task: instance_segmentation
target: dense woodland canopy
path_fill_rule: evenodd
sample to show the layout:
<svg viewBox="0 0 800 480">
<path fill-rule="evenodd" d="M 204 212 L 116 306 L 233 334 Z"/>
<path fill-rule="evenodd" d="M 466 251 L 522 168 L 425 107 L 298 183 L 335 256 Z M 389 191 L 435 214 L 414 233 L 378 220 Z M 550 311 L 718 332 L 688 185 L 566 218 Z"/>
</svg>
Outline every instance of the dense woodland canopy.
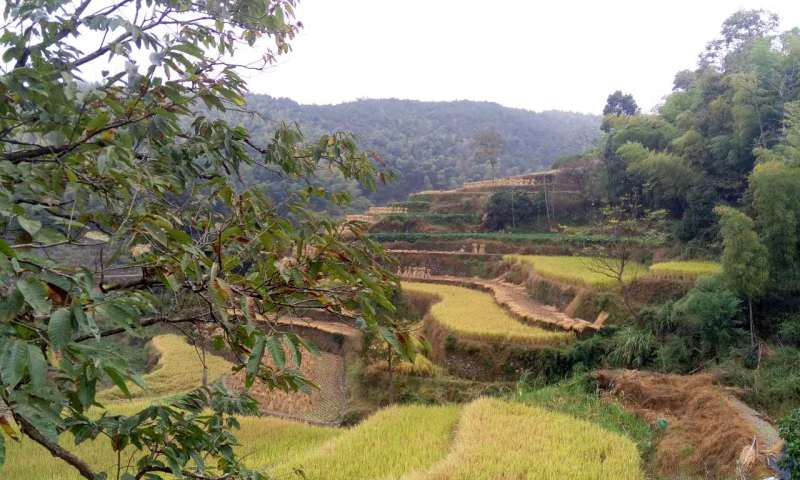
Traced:
<svg viewBox="0 0 800 480">
<path fill-rule="evenodd" d="M 351 188 L 353 193 L 378 204 L 404 199 L 409 193 L 429 189 L 448 189 L 469 181 L 531 172 L 549 167 L 556 158 L 585 151 L 599 136 L 600 117 L 593 115 L 556 111 L 535 112 L 504 107 L 494 103 L 466 101 L 448 102 L 427 102 L 391 99 L 363 100 L 335 105 L 302 105 L 288 99 L 278 99 L 263 95 L 248 95 L 248 108 L 258 115 L 228 112 L 227 117 L 246 126 L 256 136 L 266 136 L 282 122 L 297 122 L 304 133 L 312 137 L 339 128 L 353 132 L 361 148 L 377 152 L 397 177 L 394 182 L 374 192 Z M 487 132 L 498 133 L 502 143 L 495 173 L 490 162 L 481 156 L 474 139 Z M 277 177 L 256 176 L 271 191 L 280 192 L 283 184 Z M 339 184 L 338 180 L 328 178 L 329 182 Z M 364 201 L 354 204 L 360 209 Z"/>
<path fill-rule="evenodd" d="M 791 169 L 798 161 L 798 127 L 800 123 L 800 29 L 778 32 L 775 15 L 760 11 L 742 11 L 731 16 L 724 24 L 719 37 L 709 43 L 701 54 L 697 69 L 678 72 L 675 77 L 673 92 L 667 96 L 655 115 L 623 114 L 607 115 L 603 121 L 608 131 L 599 154 L 604 163 L 609 200 L 615 201 L 626 195 L 638 195 L 648 207 L 667 209 L 680 223 L 675 235 L 681 240 L 713 241 L 717 232 L 712 211 L 716 203 L 725 203 L 760 209 L 759 178 L 776 169 Z M 754 169 L 757 163 L 766 164 L 777 160 L 781 165 L 764 166 Z M 796 209 L 783 203 L 780 208 L 788 208 L 796 216 Z"/>
</svg>

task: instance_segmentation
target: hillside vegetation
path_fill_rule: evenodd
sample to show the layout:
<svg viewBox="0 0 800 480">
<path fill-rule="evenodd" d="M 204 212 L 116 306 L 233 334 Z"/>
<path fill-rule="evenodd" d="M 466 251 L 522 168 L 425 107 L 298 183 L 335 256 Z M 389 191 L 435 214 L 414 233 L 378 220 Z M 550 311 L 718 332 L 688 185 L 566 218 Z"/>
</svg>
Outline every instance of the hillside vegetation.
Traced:
<svg viewBox="0 0 800 480">
<path fill-rule="evenodd" d="M 258 117 L 232 113 L 226 115 L 234 121 L 242 123 L 257 135 L 269 136 L 276 126 L 283 122 L 297 122 L 308 136 L 338 130 L 348 130 L 355 134 L 361 148 L 378 152 L 389 168 L 399 173 L 397 180 L 375 192 L 364 192 L 354 188 L 353 193 L 362 194 L 373 203 L 380 203 L 404 199 L 408 194 L 423 190 L 452 188 L 466 181 L 490 178 L 495 175 L 513 175 L 544 169 L 559 157 L 578 153 L 590 147 L 599 136 L 600 116 L 557 111 L 535 112 L 504 107 L 494 103 L 465 101 L 451 102 L 428 102 L 392 99 L 362 100 L 334 105 L 302 105 L 288 99 L 278 99 L 263 95 L 248 95 L 248 108 L 258 113 Z M 497 165 L 497 172 L 493 172 L 488 162 L 475 158 L 474 136 L 488 130 L 497 132 L 504 143 Z M 255 180 L 271 191 L 283 194 L 285 185 L 278 177 L 257 176 Z M 333 178 L 328 180 L 334 183 L 342 184 Z"/>
</svg>

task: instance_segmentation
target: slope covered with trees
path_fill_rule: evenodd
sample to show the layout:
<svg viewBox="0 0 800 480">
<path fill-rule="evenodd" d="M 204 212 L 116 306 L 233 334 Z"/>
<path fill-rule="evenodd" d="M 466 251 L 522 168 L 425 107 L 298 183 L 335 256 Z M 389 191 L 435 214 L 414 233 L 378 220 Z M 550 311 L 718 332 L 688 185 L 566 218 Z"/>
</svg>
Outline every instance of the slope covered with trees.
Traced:
<svg viewBox="0 0 800 480">
<path fill-rule="evenodd" d="M 375 204 L 401 200 L 411 193 L 422 190 L 452 188 L 466 181 L 531 172 L 549 167 L 556 158 L 587 150 L 599 136 L 600 117 L 593 115 L 556 111 L 535 112 L 504 107 L 494 103 L 466 101 L 446 102 L 427 102 L 395 99 L 363 100 L 335 105 L 302 105 L 288 99 L 273 98 L 265 95 L 248 95 L 248 108 L 258 115 L 227 112 L 228 119 L 245 124 L 255 136 L 268 136 L 282 122 L 297 122 L 305 133 L 313 137 L 324 132 L 342 129 L 353 132 L 361 148 L 377 152 L 390 168 L 398 174 L 395 181 L 374 192 L 351 188 L 354 194 L 363 195 Z M 274 176 L 259 176 L 255 178 L 267 187 L 280 191 L 281 180 Z M 487 152 L 485 138 L 493 138 L 491 152 Z"/>
</svg>

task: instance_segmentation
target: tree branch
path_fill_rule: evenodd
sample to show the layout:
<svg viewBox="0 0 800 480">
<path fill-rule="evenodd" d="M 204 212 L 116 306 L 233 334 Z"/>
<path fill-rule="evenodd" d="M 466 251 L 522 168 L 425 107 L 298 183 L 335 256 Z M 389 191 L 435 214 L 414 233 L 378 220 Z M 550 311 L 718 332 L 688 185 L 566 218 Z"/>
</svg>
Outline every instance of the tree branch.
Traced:
<svg viewBox="0 0 800 480">
<path fill-rule="evenodd" d="M 89 480 L 96 480 L 100 477 L 91 468 L 88 464 L 56 443 L 51 441 L 40 432 L 22 416 L 12 412 L 15 420 L 24 434 L 48 450 L 51 455 L 64 461 L 74 468 L 85 478 Z"/>
<path fill-rule="evenodd" d="M 139 322 L 138 327 L 142 328 L 162 323 L 168 324 L 191 323 L 200 322 L 202 317 L 207 317 L 208 313 L 199 313 L 188 317 L 184 317 L 175 319 L 171 319 L 166 317 L 153 317 L 142 320 Z M 103 331 L 96 335 L 92 335 L 90 334 L 81 336 L 73 341 L 77 343 L 96 338 L 102 338 L 123 333 L 130 329 L 120 327 Z"/>
</svg>

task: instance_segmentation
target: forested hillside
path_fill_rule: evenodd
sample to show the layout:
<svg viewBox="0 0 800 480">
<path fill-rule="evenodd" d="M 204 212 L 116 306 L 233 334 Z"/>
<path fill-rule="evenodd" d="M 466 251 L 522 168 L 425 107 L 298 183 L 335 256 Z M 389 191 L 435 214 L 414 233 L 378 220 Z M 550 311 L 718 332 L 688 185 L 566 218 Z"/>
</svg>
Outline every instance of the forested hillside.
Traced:
<svg viewBox="0 0 800 480">
<path fill-rule="evenodd" d="M 494 103 L 466 101 L 448 102 L 427 102 L 395 99 L 363 100 L 335 105 L 302 105 L 288 99 L 278 99 L 263 95 L 248 95 L 248 108 L 259 115 L 228 113 L 234 120 L 243 124 L 257 137 L 267 137 L 282 122 L 297 122 L 309 139 L 325 132 L 344 129 L 354 133 L 360 148 L 377 152 L 397 176 L 395 181 L 376 192 L 367 194 L 368 200 L 378 204 L 401 199 L 413 192 L 428 189 L 445 189 L 461 185 L 465 181 L 525 173 L 546 168 L 559 156 L 578 153 L 591 146 L 600 133 L 600 116 L 558 111 L 535 112 L 504 107 Z M 485 154 L 481 156 L 478 137 L 488 132 L 499 137 L 495 172 Z M 269 187 L 276 188 L 281 184 L 276 178 L 258 178 Z"/>
</svg>

